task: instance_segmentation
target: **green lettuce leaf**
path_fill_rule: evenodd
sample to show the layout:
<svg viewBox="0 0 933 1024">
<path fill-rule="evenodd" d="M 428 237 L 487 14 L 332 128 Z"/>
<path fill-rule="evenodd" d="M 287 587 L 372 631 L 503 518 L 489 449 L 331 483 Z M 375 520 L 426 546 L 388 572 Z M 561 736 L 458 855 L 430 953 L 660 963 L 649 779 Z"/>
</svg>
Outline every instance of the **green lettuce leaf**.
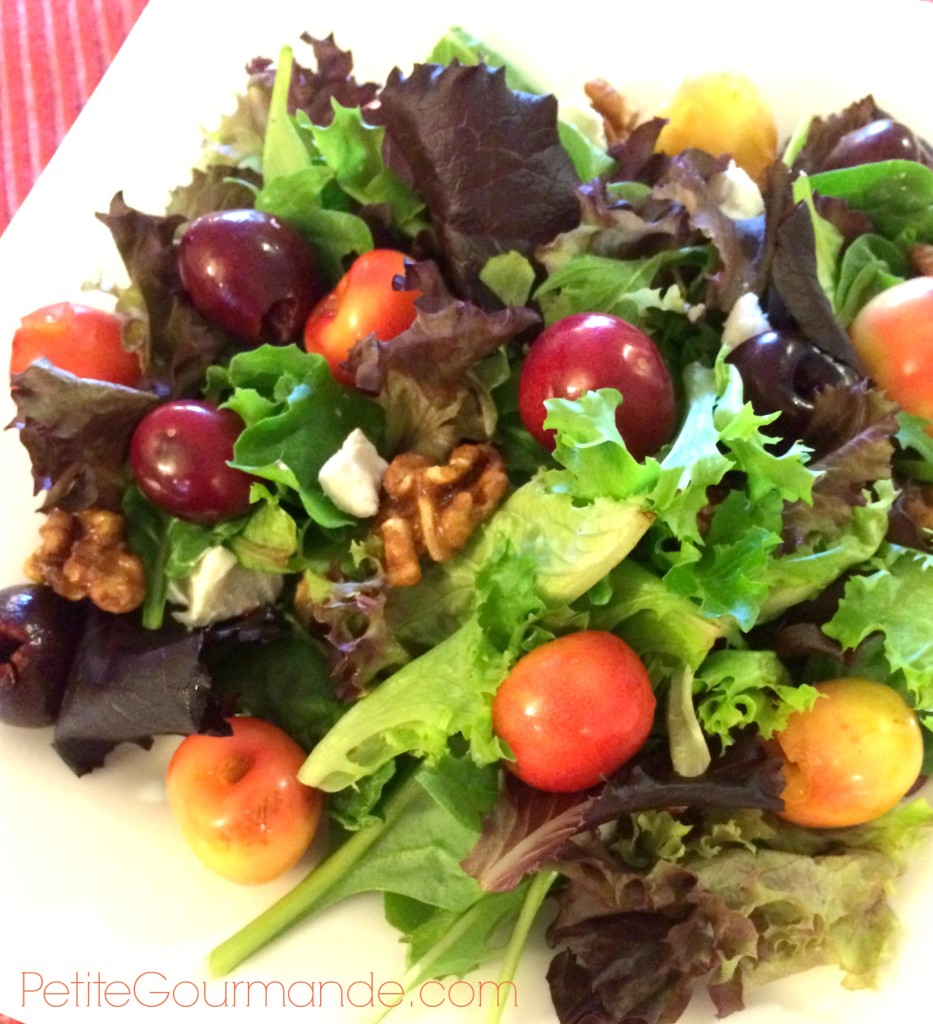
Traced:
<svg viewBox="0 0 933 1024">
<path fill-rule="evenodd" d="M 208 377 L 208 392 L 217 400 L 224 396 L 223 407 L 234 409 L 246 424 L 235 445 L 233 466 L 273 484 L 275 494 L 283 500 L 299 503 L 315 523 L 323 527 L 338 527 L 356 521 L 339 510 L 324 493 L 317 479 L 322 465 L 340 448 L 350 431 L 359 427 L 378 448 L 381 442 L 384 418 L 380 408 L 360 393 L 336 383 L 323 356 L 301 352 L 296 346 L 264 346 L 236 355 L 226 367 L 213 367 Z"/>
<path fill-rule="evenodd" d="M 811 179 L 804 175 L 800 175 L 793 184 L 793 197 L 795 202 L 804 202 L 809 211 L 813 226 L 816 261 L 816 272 L 819 283 L 833 307 L 837 307 L 836 294 L 839 263 L 843 245 L 843 236 L 837 227 L 818 213 L 816 209 Z"/>
<path fill-rule="evenodd" d="M 548 324 L 569 315 L 596 310 L 614 315 L 643 328 L 647 325 L 649 311 L 664 310 L 685 313 L 684 294 L 678 286 L 659 287 L 655 282 L 660 272 L 672 265 L 682 266 L 703 265 L 708 257 L 703 249 L 682 248 L 665 250 L 647 258 L 624 260 L 586 253 L 575 255 L 560 267 L 551 267 L 548 279 L 535 291 L 535 299 L 541 307 Z"/>
<path fill-rule="evenodd" d="M 677 593 L 697 599 L 704 614 L 714 617 L 730 616 L 745 632 L 754 625 L 769 594 L 767 571 L 775 551 L 781 543 L 780 529 L 782 501 L 776 492 L 755 502 L 742 491 L 732 491 L 715 507 L 709 530 L 701 547 L 686 543 L 672 559 L 675 563 L 665 576 L 668 585 Z"/>
<path fill-rule="evenodd" d="M 687 367 L 684 378 L 686 416 L 682 426 L 664 459 L 656 486 L 652 492 L 652 502 L 666 525 L 677 539 L 700 543 L 699 520 L 700 511 L 708 504 L 708 489 L 720 483 L 734 463 L 720 449 L 716 415 L 720 402 L 720 390 L 715 373 L 695 362 Z"/>
<path fill-rule="evenodd" d="M 527 304 L 535 281 L 535 270 L 530 261 L 523 255 L 513 250 L 490 258 L 479 273 L 480 279 L 500 300 L 506 306 Z"/>
<path fill-rule="evenodd" d="M 316 164 L 295 174 L 271 179 L 256 198 L 256 209 L 274 215 L 291 224 L 304 235 L 316 254 L 322 271 L 331 283 L 336 283 L 343 272 L 346 259 L 366 252 L 375 247 L 371 229 L 362 218 L 346 210 L 324 206 L 327 185 L 331 180 L 330 172 Z"/>
<path fill-rule="evenodd" d="M 794 685 L 787 671 L 777 656 L 772 651 L 744 650 L 716 651 L 706 659 L 694 680 L 698 716 L 706 735 L 719 737 L 724 747 L 732 744 L 736 731 L 752 724 L 766 740 L 784 727 L 792 713 L 809 709 L 817 698 L 817 691 L 809 685 Z"/>
<path fill-rule="evenodd" d="M 517 575 L 533 576 L 534 563 L 526 556 L 518 557 L 503 549 L 476 576 L 478 599 L 476 612 L 453 634 L 390 676 L 363 700 L 358 701 L 314 749 L 298 775 L 307 784 L 331 793 L 354 785 L 400 755 L 410 753 L 434 763 L 447 752 L 449 738 L 459 734 L 467 740 L 474 763 L 481 765 L 494 763 L 506 754 L 492 730 L 491 699 L 519 652 L 526 626 L 542 607 L 532 587 L 511 593 L 511 601 L 503 599 Z"/>
<path fill-rule="evenodd" d="M 345 193 L 361 205 L 384 205 L 391 214 L 392 224 L 406 236 L 413 237 L 427 225 L 420 216 L 425 206 L 400 178 L 387 168 L 382 156 L 385 129 L 365 122 L 359 107 L 345 107 L 333 100 L 333 122 L 325 127 L 306 123 L 317 152 L 332 171 L 334 180 Z"/>
<path fill-rule="evenodd" d="M 785 502 L 810 502 L 817 474 L 807 466 L 808 451 L 797 442 L 784 452 L 775 452 L 772 439 L 764 430 L 774 417 L 759 417 L 744 400 L 741 378 L 735 368 L 720 359 L 712 370 L 694 364 L 686 375 L 691 415 L 662 463 L 659 481 L 652 495 L 651 505 L 660 520 L 682 544 L 666 553 L 669 586 L 679 594 L 696 598 L 703 613 L 714 617 L 731 616 L 746 631 L 756 622 L 771 590 L 767 576 L 775 559 L 771 557 L 780 545 Z M 720 482 L 727 471 L 744 473 L 744 487 L 737 487 L 708 509 L 708 528 L 701 538 L 698 515 L 709 504 L 708 488 Z"/>
<path fill-rule="evenodd" d="M 314 249 L 324 274 L 334 283 L 341 276 L 344 256 L 359 254 L 373 248 L 372 235 L 366 223 L 348 210 L 348 202 L 339 187 L 335 187 L 336 172 L 317 151 L 308 117 L 300 112 L 294 115 L 288 111 L 289 90 L 294 62 L 291 49 L 285 46 L 281 52 L 272 90 L 262 160 L 263 186 L 256 196 L 255 205 L 258 210 L 280 217 L 302 232 Z"/>
<path fill-rule="evenodd" d="M 313 154 L 288 109 L 288 102 L 294 62 L 293 49 L 289 46 L 283 46 L 280 53 L 269 104 L 262 154 L 262 167 L 264 178 L 268 181 L 293 175 L 310 166 Z"/>
<path fill-rule="evenodd" d="M 445 750 L 450 736 L 460 733 L 468 739 L 474 759 L 485 764 L 498 760 L 504 753 L 491 731 L 490 699 L 507 672 L 511 659 L 491 645 L 476 622 L 471 621 L 450 637 L 391 676 L 362 701 L 356 703 L 316 747 L 298 775 L 305 784 L 330 792 L 353 785 L 402 753 L 413 753 L 433 761 Z"/>
<path fill-rule="evenodd" d="M 854 649 L 875 633 L 882 636 L 882 650 L 893 676 L 892 682 L 904 693 L 911 705 L 928 718 L 933 712 L 933 635 L 928 618 L 916 611 L 933 598 L 933 557 L 913 550 L 890 546 L 881 552 L 866 574 L 852 577 L 846 584 L 844 595 L 834 616 L 822 629 L 846 649 Z"/>
<path fill-rule="evenodd" d="M 556 430 L 555 460 L 571 474 L 573 494 L 580 500 L 592 501 L 605 497 L 623 500 L 647 491 L 657 479 L 659 471 L 657 462 L 649 457 L 640 463 L 628 451 L 616 425 L 615 411 L 624 399 L 615 388 L 588 392 L 576 399 L 549 399 L 544 402 L 548 412 L 543 427 Z"/>
<path fill-rule="evenodd" d="M 250 515 L 241 531 L 232 537 L 228 545 L 242 565 L 246 568 L 275 573 L 298 572 L 304 566 L 300 551 L 300 536 L 297 522 L 264 487 L 255 484 L 254 500 L 260 500 L 259 506 Z"/>
<path fill-rule="evenodd" d="M 392 593 L 387 611 L 393 629 L 403 642 L 428 646 L 455 631 L 474 609 L 477 576 L 484 565 L 504 545 L 534 566 L 535 591 L 549 608 L 559 608 L 572 602 L 596 584 L 633 549 L 653 521 L 640 498 L 616 501 L 604 497 L 583 505 L 575 499 L 572 490 L 562 488 L 570 478 L 555 472 L 536 477 L 513 493 L 454 560 L 427 568 L 418 587 Z"/>
<path fill-rule="evenodd" d="M 472 65 L 483 62 L 492 67 L 504 67 L 507 84 L 510 89 L 531 93 L 542 93 L 545 89 L 522 69 L 511 64 L 493 48 L 460 26 L 453 26 L 436 43 L 429 56 L 429 62 L 447 66 L 455 60 L 463 64 Z"/>
<path fill-rule="evenodd" d="M 879 481 L 875 489 L 877 493 L 862 507 L 853 507 L 849 522 L 844 529 L 813 537 L 807 542 L 771 560 L 767 566 L 766 575 L 769 594 L 760 607 L 758 618 L 760 622 L 770 621 L 792 606 L 813 598 L 846 572 L 872 557 L 884 540 L 888 526 L 888 516 L 895 497 L 895 490 L 889 481 Z"/>
<path fill-rule="evenodd" d="M 613 568 L 596 590 L 590 592 L 577 606 L 585 609 L 590 627 L 616 632 L 633 647 L 645 663 L 653 680 L 664 680 L 685 667 L 697 671 L 715 644 L 722 640 L 738 641 L 739 635 L 731 619 L 705 616 L 694 601 L 673 591 L 662 578 L 632 559 L 626 559 Z"/>
<path fill-rule="evenodd" d="M 314 124 L 304 109 L 289 113 L 289 91 L 294 63 L 291 48 L 285 47 L 281 52 L 271 94 L 262 159 L 263 183 L 255 199 L 256 208 L 284 219 L 301 231 L 315 250 L 324 273 L 334 283 L 342 275 L 346 258 L 363 253 L 375 247 L 371 230 L 359 213 L 362 206 L 378 206 L 389 213 L 391 225 L 400 233 L 411 238 L 427 225 L 421 215 L 423 204 L 400 178 L 387 168 L 381 154 L 385 129 L 367 124 L 359 107 L 346 107 L 331 97 L 332 115 L 327 124 Z"/>
<path fill-rule="evenodd" d="M 704 772 L 710 763 L 710 751 L 695 710 L 693 678 L 715 644 L 722 639 L 739 640 L 734 620 L 730 617 L 717 618 L 704 612 L 690 597 L 676 593 L 668 583 L 630 558 L 618 565 L 588 598 L 593 604 L 587 610 L 588 623 L 592 628 L 612 630 L 628 642 L 643 661 L 660 693 L 666 696 L 666 718 L 670 756 L 679 775 L 692 778 Z"/>
<path fill-rule="evenodd" d="M 898 425 L 897 440 L 904 454 L 897 461 L 898 469 L 914 480 L 925 482 L 933 482 L 933 439 L 927 431 L 930 426 L 930 421 L 923 417 L 901 412 L 897 417 Z"/>
</svg>

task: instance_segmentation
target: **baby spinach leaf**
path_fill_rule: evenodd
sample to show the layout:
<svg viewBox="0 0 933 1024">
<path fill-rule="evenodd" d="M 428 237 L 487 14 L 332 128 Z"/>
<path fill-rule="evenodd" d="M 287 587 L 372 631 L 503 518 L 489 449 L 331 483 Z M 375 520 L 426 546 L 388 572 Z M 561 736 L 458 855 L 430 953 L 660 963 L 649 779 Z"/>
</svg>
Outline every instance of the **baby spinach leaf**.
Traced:
<svg viewBox="0 0 933 1024">
<path fill-rule="evenodd" d="M 879 235 L 871 233 L 861 236 L 853 241 L 846 250 L 841 261 L 835 300 L 837 314 L 844 325 L 849 326 L 861 308 L 876 295 L 900 282 L 910 274 L 909 262 L 899 246 Z"/>
<path fill-rule="evenodd" d="M 255 716 L 276 724 L 291 736 L 303 749 L 308 750 L 330 729 L 346 709 L 334 696 L 325 657 L 318 644 L 306 633 L 297 629 L 288 631 L 261 644 L 219 644 L 206 648 L 204 660 L 218 693 L 234 703 L 239 713 Z"/>
<path fill-rule="evenodd" d="M 877 232 L 892 240 L 902 238 L 914 242 L 933 242 L 933 170 L 921 163 L 904 160 L 891 160 L 865 164 L 854 167 L 814 174 L 809 180 L 814 192 L 845 199 L 853 206 L 866 212 L 874 224 Z"/>
</svg>

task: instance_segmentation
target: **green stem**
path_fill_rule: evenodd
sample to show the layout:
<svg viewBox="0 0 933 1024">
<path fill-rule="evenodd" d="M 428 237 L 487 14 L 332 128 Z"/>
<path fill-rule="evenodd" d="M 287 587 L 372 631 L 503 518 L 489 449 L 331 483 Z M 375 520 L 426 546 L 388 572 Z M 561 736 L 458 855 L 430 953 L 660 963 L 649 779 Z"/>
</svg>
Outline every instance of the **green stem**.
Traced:
<svg viewBox="0 0 933 1024">
<path fill-rule="evenodd" d="M 500 989 L 503 983 L 512 981 L 535 918 L 548 892 L 557 876 L 557 872 L 542 872 L 533 878 L 524 897 L 516 922 L 505 950 L 498 980 Z M 482 900 L 472 906 L 423 957 L 410 967 L 398 982 L 404 995 L 420 983 L 431 977 L 435 965 L 472 927 L 474 918 L 483 913 Z M 487 1024 L 499 1024 L 505 1009 L 505 1002 L 499 1002 L 490 1007 Z M 366 1024 L 379 1024 L 395 1006 L 385 1004 L 371 1017 L 367 1019 Z"/>
<path fill-rule="evenodd" d="M 398 982 L 404 994 L 416 985 L 432 976 L 432 967 L 447 951 L 457 943 L 462 935 L 471 927 L 473 917 L 480 911 L 475 903 L 451 928 L 440 941 L 434 944 L 428 953 L 410 967 Z M 367 1019 L 366 1024 L 378 1024 L 393 1009 L 395 1005 L 384 1005 L 375 1015 Z"/>
<path fill-rule="evenodd" d="M 498 979 L 497 990 L 501 990 L 502 984 L 513 981 L 521 956 L 527 942 L 531 927 L 551 887 L 558 876 L 558 872 L 546 871 L 536 875 L 533 879 L 523 902 L 519 916 L 504 953 Z M 498 1000 L 489 1007 L 486 1024 L 500 1024 L 506 1005 L 505 1001 Z"/>
<path fill-rule="evenodd" d="M 340 847 L 312 871 L 294 888 L 265 911 L 215 948 L 208 956 L 208 966 L 212 976 L 219 977 L 227 974 L 286 930 L 309 915 L 326 894 L 398 819 L 408 805 L 421 790 L 416 774 L 402 784 L 386 802 L 382 820 L 355 833 Z"/>
</svg>

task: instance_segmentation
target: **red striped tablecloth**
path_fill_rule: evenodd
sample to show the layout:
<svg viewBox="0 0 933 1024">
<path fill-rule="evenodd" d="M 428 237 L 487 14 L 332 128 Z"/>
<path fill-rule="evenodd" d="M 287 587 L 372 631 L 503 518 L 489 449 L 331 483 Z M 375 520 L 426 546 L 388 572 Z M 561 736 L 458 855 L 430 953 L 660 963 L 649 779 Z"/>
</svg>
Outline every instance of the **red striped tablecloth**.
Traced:
<svg viewBox="0 0 933 1024">
<path fill-rule="evenodd" d="M 0 205 L 0 232 L 4 229 L 110 63 L 148 0 L 0 0 Z"/>
</svg>

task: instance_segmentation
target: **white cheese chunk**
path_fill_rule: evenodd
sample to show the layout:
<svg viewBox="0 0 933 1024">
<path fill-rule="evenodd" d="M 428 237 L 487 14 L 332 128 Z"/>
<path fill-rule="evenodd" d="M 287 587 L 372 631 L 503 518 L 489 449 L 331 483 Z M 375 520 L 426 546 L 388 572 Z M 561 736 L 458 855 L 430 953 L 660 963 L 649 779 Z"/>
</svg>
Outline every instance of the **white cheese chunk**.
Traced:
<svg viewBox="0 0 933 1024">
<path fill-rule="evenodd" d="M 721 342 L 730 351 L 746 340 L 771 330 L 771 325 L 760 306 L 758 298 L 754 293 L 750 292 L 741 295 L 730 311 L 725 322 Z"/>
<path fill-rule="evenodd" d="M 707 313 L 706 305 L 703 302 L 691 305 L 686 305 L 685 310 L 686 316 L 690 323 L 695 324 L 699 322 Z"/>
<path fill-rule="evenodd" d="M 247 613 L 278 598 L 283 585 L 283 577 L 277 574 L 248 569 L 240 565 L 233 553 L 219 545 L 207 550 L 196 563 L 190 575 L 180 580 L 170 581 L 168 596 L 170 602 L 184 606 L 184 610 L 172 614 L 178 622 L 192 628 L 205 626 Z"/>
<path fill-rule="evenodd" d="M 321 468 L 318 478 L 320 484 L 325 493 L 340 510 L 360 518 L 369 518 L 377 513 L 379 505 L 379 494 L 383 477 L 389 464 L 381 457 L 375 447 L 358 427 L 349 434 L 341 447 Z"/>
<path fill-rule="evenodd" d="M 757 185 L 744 169 L 731 160 L 727 170 L 714 175 L 710 180 L 711 194 L 722 212 L 732 220 L 741 220 L 759 216 L 765 213 L 764 199 Z"/>
</svg>

